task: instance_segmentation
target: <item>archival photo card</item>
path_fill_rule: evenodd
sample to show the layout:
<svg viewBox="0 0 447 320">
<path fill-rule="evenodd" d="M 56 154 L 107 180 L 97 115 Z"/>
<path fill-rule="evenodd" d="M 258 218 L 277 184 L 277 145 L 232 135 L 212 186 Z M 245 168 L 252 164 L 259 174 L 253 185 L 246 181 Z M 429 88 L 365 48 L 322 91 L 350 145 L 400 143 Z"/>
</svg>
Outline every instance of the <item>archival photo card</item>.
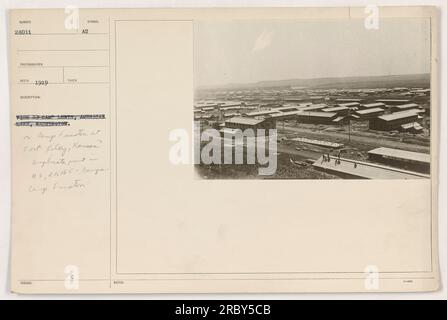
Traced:
<svg viewBox="0 0 447 320">
<path fill-rule="evenodd" d="M 370 7 L 308 8 L 71 9 L 35 9 L 13 10 L 9 13 L 11 161 L 11 292 L 24 294 L 139 293 L 408 292 L 439 290 L 437 202 L 439 118 L 438 39 L 438 13 L 434 7 Z"/>
</svg>

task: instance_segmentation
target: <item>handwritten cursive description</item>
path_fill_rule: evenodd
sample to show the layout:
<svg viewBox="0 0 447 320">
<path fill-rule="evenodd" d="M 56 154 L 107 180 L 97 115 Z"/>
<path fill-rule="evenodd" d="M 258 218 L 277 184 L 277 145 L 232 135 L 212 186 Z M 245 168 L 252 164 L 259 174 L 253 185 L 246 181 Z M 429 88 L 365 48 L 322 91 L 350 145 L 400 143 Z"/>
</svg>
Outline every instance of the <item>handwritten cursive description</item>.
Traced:
<svg viewBox="0 0 447 320">
<path fill-rule="evenodd" d="M 51 192 L 75 190 L 80 190 L 88 188 L 92 181 L 107 170 L 104 166 L 104 156 L 105 148 L 103 131 L 98 129 L 61 129 L 52 127 L 52 130 L 43 130 L 37 129 L 34 133 L 23 135 L 23 151 L 27 160 L 28 158 L 30 171 L 28 191 L 31 193 L 39 193 L 43 195 Z"/>
</svg>

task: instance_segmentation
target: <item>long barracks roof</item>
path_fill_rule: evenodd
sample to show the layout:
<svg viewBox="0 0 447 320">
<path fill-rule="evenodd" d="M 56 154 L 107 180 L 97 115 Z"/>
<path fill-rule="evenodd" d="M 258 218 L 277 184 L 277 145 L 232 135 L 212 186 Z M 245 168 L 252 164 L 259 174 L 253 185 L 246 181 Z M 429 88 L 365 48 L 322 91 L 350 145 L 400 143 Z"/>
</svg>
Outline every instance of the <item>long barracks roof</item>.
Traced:
<svg viewBox="0 0 447 320">
<path fill-rule="evenodd" d="M 423 109 L 406 109 L 408 110 L 396 111 L 391 114 L 396 115 L 408 113 L 412 113 L 416 114 L 425 113 L 425 110 Z"/>
<path fill-rule="evenodd" d="M 276 111 L 283 112 L 293 111 L 297 111 L 299 109 L 295 106 L 287 106 L 283 107 L 275 108 Z"/>
<path fill-rule="evenodd" d="M 380 116 L 378 118 L 382 120 L 389 121 L 406 118 L 417 116 L 417 115 L 414 111 L 410 110 L 403 112 L 398 112 Z"/>
<path fill-rule="evenodd" d="M 282 117 L 293 116 L 299 114 L 301 114 L 301 111 L 288 111 L 286 112 L 281 112 L 275 113 L 270 115 L 271 118 L 278 118 Z"/>
<path fill-rule="evenodd" d="M 379 112 L 383 112 L 385 110 L 381 108 L 372 108 L 368 109 L 360 110 L 356 111 L 356 113 L 361 115 L 373 113 Z"/>
<path fill-rule="evenodd" d="M 408 103 L 410 104 L 406 104 L 394 106 L 394 108 L 403 109 L 419 108 L 419 105 L 414 103 Z"/>
<path fill-rule="evenodd" d="M 247 116 L 251 116 L 266 115 L 275 113 L 279 112 L 276 110 L 262 110 L 264 111 L 259 111 L 251 112 L 246 114 Z"/>
<path fill-rule="evenodd" d="M 358 106 L 361 104 L 358 102 L 350 102 L 348 103 L 344 103 L 338 104 L 338 106 L 343 107 L 353 107 Z"/>
<path fill-rule="evenodd" d="M 325 112 L 335 112 L 339 111 L 348 110 L 349 108 L 345 106 L 339 106 L 337 107 L 329 107 L 322 110 Z"/>
<path fill-rule="evenodd" d="M 263 122 L 265 120 L 263 119 L 257 119 L 242 117 L 234 117 L 227 120 L 226 119 L 226 123 L 231 123 L 247 125 L 257 125 Z"/>
<path fill-rule="evenodd" d="M 311 117 L 318 117 L 331 118 L 336 116 L 337 114 L 333 112 L 325 112 L 305 111 L 301 111 L 298 115 L 298 116 Z"/>
<path fill-rule="evenodd" d="M 328 107 L 327 106 L 326 104 L 318 104 L 316 105 L 312 105 L 301 108 L 300 109 L 301 111 L 305 111 L 320 110 Z"/>
<path fill-rule="evenodd" d="M 381 102 L 377 103 L 372 103 L 360 105 L 363 107 L 366 108 L 373 108 L 385 106 L 385 104 Z"/>
<path fill-rule="evenodd" d="M 362 99 L 352 98 L 339 98 L 334 101 L 347 102 L 358 102 L 362 101 Z"/>
<path fill-rule="evenodd" d="M 388 148 L 384 147 L 381 147 L 368 151 L 369 155 L 370 154 L 378 155 L 388 157 L 399 159 L 415 161 L 417 162 L 430 163 L 430 154 L 421 153 L 408 151 L 404 150 Z"/>
<path fill-rule="evenodd" d="M 287 101 L 302 101 L 307 99 L 306 97 L 300 96 L 288 96 L 284 97 L 284 100 Z"/>
<path fill-rule="evenodd" d="M 401 102 L 403 103 L 408 102 L 411 100 L 399 99 L 378 99 L 375 101 L 380 102 L 384 102 L 382 103 L 391 102 Z"/>
</svg>

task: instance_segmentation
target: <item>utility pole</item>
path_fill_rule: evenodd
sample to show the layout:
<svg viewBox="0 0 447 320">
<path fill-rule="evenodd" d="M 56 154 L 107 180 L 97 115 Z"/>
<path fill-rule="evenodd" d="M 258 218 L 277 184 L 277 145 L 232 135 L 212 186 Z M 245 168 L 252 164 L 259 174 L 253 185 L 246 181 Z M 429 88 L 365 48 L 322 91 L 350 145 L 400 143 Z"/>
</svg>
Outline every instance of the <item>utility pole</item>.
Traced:
<svg viewBox="0 0 447 320">
<path fill-rule="evenodd" d="M 349 108 L 348 111 L 348 133 L 349 143 L 351 143 L 351 108 Z"/>
</svg>

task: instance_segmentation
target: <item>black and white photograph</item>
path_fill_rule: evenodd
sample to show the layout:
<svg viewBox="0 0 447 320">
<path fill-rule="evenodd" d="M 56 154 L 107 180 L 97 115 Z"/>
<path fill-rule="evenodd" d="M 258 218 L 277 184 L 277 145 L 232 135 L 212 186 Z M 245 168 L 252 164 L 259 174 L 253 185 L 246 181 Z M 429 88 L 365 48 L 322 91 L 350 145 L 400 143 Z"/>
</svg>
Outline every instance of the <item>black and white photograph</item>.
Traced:
<svg viewBox="0 0 447 320">
<path fill-rule="evenodd" d="M 431 52 L 430 18 L 381 18 L 376 25 L 363 19 L 343 19 L 258 20 L 200 21 L 195 22 L 194 53 L 194 121 L 196 131 L 200 132 L 200 149 L 196 149 L 196 160 L 196 171 L 202 179 L 430 179 L 430 84 Z"/>
</svg>

